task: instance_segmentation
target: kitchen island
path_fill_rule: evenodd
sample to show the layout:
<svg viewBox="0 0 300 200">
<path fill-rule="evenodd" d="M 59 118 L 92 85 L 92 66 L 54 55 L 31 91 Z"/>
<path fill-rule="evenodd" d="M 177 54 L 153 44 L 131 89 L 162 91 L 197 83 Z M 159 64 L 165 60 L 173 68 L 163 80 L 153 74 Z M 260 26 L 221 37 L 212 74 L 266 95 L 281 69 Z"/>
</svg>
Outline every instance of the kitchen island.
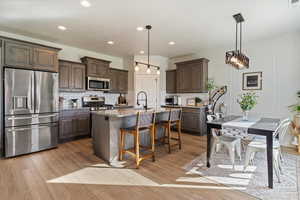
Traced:
<svg viewBox="0 0 300 200">
<path fill-rule="evenodd" d="M 114 162 L 118 160 L 119 148 L 119 136 L 120 128 L 132 127 L 136 125 L 136 116 L 139 111 L 144 112 L 156 112 L 156 121 L 164 120 L 168 120 L 168 109 L 163 108 L 159 108 L 151 110 L 146 111 L 140 109 L 130 108 L 128 109 L 117 109 L 113 110 L 93 111 L 92 114 L 92 136 L 93 148 L 95 155 L 104 160 L 110 163 Z M 140 144 L 146 146 L 150 146 L 150 135 L 146 131 L 140 133 Z M 125 148 L 132 148 L 134 145 L 134 141 L 133 136 L 129 135 L 125 138 Z M 163 137 L 163 131 L 164 131 L 162 127 L 157 127 L 157 138 Z"/>
</svg>

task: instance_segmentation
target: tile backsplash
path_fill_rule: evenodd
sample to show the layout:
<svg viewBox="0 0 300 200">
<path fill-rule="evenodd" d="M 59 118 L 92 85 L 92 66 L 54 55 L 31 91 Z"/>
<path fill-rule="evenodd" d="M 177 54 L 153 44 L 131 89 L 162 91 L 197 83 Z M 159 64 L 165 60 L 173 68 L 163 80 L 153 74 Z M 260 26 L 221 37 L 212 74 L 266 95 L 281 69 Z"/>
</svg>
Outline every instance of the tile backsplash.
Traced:
<svg viewBox="0 0 300 200">
<path fill-rule="evenodd" d="M 71 104 L 71 99 L 78 99 L 78 106 L 81 107 L 82 105 L 82 97 L 85 96 L 94 95 L 101 96 L 105 97 L 105 104 L 116 104 L 118 100 L 119 94 L 114 94 L 106 93 L 99 91 L 88 91 L 84 92 L 75 92 L 77 93 L 69 92 L 61 92 L 60 91 L 59 96 L 64 98 L 63 105 L 61 106 L 65 107 L 69 107 Z"/>
</svg>

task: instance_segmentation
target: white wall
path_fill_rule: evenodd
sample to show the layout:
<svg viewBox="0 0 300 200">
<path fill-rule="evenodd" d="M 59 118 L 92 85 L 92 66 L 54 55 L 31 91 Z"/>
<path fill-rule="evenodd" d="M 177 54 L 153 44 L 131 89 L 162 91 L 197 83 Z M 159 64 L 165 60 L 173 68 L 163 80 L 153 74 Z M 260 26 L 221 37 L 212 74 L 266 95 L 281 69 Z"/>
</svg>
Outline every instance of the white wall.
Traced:
<svg viewBox="0 0 300 200">
<path fill-rule="evenodd" d="M 218 85 L 228 85 L 228 92 L 225 98 L 225 101 L 228 107 L 229 113 L 236 114 L 241 114 L 241 110 L 239 106 L 236 102 L 237 95 L 242 94 L 242 74 L 245 72 L 250 72 L 263 71 L 263 77 L 262 90 L 255 92 L 259 95 L 258 104 L 251 112 L 252 115 L 281 118 L 292 116 L 287 107 L 297 101 L 296 93 L 300 88 L 300 37 L 300 33 L 291 33 L 261 41 L 255 41 L 244 45 L 244 47 L 246 54 L 250 59 L 250 69 L 239 71 L 230 66 L 225 64 L 225 52 L 234 49 L 229 46 L 203 50 L 196 54 L 180 57 L 170 59 L 169 65 L 169 69 L 174 68 L 174 63 L 181 61 L 204 57 L 209 59 L 209 77 L 213 77 Z"/>
<path fill-rule="evenodd" d="M 147 63 L 147 56 L 141 55 L 137 55 L 133 57 L 129 57 L 128 59 L 124 58 L 124 61 L 126 61 L 126 66 L 128 66 L 129 74 L 129 85 L 129 89 L 127 97 L 128 97 L 129 104 L 134 105 L 136 100 L 135 93 L 135 84 L 134 86 L 136 74 L 137 75 L 148 75 L 146 72 L 147 67 L 142 65 L 140 66 L 140 70 L 136 73 L 134 69 L 135 65 L 135 61 L 146 63 Z M 159 83 L 160 89 L 160 95 L 159 100 L 160 104 L 163 104 L 166 93 L 166 77 L 165 72 L 168 67 L 168 59 L 167 57 L 159 56 L 150 56 L 150 64 L 155 65 L 160 67 Z M 152 75 L 153 75 L 157 74 L 155 70 L 153 70 Z"/>
</svg>

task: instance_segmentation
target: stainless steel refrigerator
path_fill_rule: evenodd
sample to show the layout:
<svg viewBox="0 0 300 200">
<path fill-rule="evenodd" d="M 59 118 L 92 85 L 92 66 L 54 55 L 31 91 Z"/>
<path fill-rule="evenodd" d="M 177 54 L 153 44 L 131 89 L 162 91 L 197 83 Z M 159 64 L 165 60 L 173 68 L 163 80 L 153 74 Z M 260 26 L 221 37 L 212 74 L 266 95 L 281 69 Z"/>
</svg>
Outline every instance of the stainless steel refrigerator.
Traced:
<svg viewBox="0 0 300 200">
<path fill-rule="evenodd" d="M 57 146 L 58 136 L 58 120 L 59 116 L 58 95 L 58 74 L 56 73 L 27 70 L 8 68 L 4 68 L 4 114 L 5 138 L 4 142 L 5 148 L 5 157 L 10 157 L 29 153 L 55 147 Z"/>
</svg>

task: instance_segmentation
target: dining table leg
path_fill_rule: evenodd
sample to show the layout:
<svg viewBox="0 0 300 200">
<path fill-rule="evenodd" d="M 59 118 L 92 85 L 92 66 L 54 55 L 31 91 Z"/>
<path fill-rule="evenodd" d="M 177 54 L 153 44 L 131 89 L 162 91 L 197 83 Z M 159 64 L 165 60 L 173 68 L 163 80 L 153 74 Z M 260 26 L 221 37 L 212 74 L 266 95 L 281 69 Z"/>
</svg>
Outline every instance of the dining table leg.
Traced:
<svg viewBox="0 0 300 200">
<path fill-rule="evenodd" d="M 273 136 L 271 131 L 269 135 L 268 133 L 266 137 L 267 149 L 267 159 L 268 175 L 268 184 L 269 188 L 273 188 Z"/>
<path fill-rule="evenodd" d="M 209 169 L 210 165 L 210 158 L 211 152 L 210 154 L 211 148 L 211 129 L 210 125 L 207 125 L 207 166 Z"/>
</svg>

